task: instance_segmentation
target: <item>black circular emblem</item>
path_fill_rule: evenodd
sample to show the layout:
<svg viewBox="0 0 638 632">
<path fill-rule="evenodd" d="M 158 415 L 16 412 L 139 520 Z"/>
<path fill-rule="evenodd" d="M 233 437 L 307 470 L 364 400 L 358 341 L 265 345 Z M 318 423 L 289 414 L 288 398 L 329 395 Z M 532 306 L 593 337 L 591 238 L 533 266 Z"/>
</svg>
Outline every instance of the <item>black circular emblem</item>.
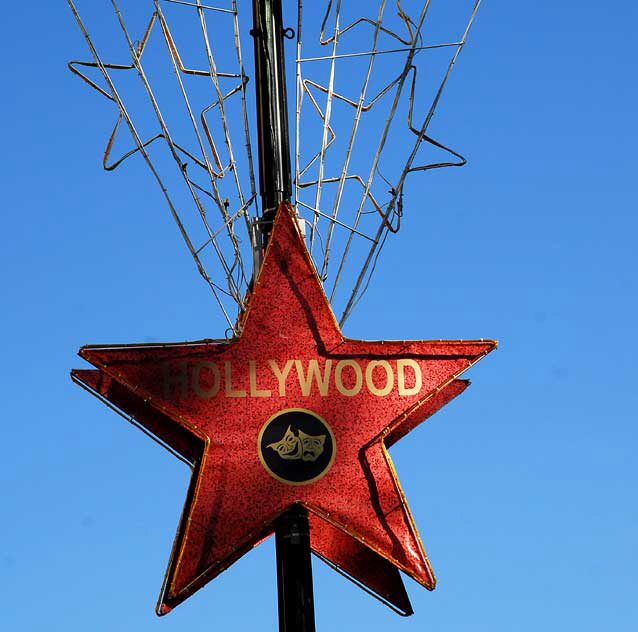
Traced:
<svg viewBox="0 0 638 632">
<path fill-rule="evenodd" d="M 258 451 L 261 462 L 270 475 L 281 482 L 294 485 L 300 485 L 315 482 L 327 473 L 333 463 L 336 450 L 334 435 L 325 420 L 310 411 L 302 409 L 286 409 L 272 416 L 263 426 L 258 436 Z"/>
</svg>

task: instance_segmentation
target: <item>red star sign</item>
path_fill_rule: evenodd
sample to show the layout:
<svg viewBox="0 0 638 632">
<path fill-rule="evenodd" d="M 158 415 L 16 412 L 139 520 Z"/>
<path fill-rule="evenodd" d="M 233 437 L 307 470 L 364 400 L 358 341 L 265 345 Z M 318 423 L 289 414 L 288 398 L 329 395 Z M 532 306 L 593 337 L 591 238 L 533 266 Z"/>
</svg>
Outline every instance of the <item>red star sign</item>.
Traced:
<svg viewBox="0 0 638 632">
<path fill-rule="evenodd" d="M 258 279 L 241 320 L 241 335 L 236 339 L 167 344 L 83 347 L 79 353 L 99 371 L 74 370 L 75 379 L 122 411 L 193 465 L 193 475 L 158 606 L 158 614 L 168 612 L 274 531 L 274 520 L 296 502 L 309 509 L 312 549 L 405 614 L 412 612 L 397 570 L 402 570 L 430 590 L 436 583 L 386 448 L 466 388 L 459 375 L 496 347 L 495 341 L 357 341 L 344 338 L 334 318 L 290 208 L 281 205 Z"/>
</svg>

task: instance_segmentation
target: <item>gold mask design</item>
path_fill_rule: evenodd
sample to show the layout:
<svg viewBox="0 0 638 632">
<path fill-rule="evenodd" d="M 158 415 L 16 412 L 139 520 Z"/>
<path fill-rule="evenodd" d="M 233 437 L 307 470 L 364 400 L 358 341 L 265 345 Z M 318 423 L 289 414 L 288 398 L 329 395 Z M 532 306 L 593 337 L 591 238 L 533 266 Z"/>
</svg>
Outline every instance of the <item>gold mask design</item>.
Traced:
<svg viewBox="0 0 638 632">
<path fill-rule="evenodd" d="M 306 434 L 302 430 L 298 430 L 298 436 L 295 435 L 289 425 L 283 437 L 280 441 L 269 444 L 267 447 L 275 450 L 282 459 L 291 460 L 316 461 L 319 456 L 323 453 L 326 435 L 320 435 L 314 436 Z"/>
</svg>

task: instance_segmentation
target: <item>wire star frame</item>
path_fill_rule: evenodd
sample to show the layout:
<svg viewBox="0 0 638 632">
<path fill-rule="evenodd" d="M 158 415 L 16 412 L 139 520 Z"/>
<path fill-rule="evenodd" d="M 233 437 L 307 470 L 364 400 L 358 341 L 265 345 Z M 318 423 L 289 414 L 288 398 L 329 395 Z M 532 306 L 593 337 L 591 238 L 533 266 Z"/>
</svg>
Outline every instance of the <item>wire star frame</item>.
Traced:
<svg viewBox="0 0 638 632">
<path fill-rule="evenodd" d="M 325 290 L 342 326 L 368 287 L 386 238 L 401 229 L 406 179 L 415 172 L 466 164 L 463 156 L 427 133 L 445 86 L 479 8 L 480 0 L 395 2 L 358 3 L 328 0 L 307 5 L 298 0 L 296 29 L 287 29 L 287 37 L 296 39 L 293 94 L 288 94 L 294 116 L 294 200 L 310 251 Z M 239 9 L 236 0 L 213 6 L 198 0 L 105 0 L 89 9 L 97 27 L 90 30 L 78 11 L 79 0 L 67 0 L 91 53 L 92 61 L 70 61 L 69 69 L 117 108 L 117 115 L 104 152 L 103 167 L 112 171 L 133 157 L 144 160 L 158 184 L 186 246 L 232 333 L 238 334 L 237 315 L 243 308 L 257 262 L 258 191 L 253 163 L 254 95 L 241 45 L 250 51 L 250 6 Z"/>
</svg>

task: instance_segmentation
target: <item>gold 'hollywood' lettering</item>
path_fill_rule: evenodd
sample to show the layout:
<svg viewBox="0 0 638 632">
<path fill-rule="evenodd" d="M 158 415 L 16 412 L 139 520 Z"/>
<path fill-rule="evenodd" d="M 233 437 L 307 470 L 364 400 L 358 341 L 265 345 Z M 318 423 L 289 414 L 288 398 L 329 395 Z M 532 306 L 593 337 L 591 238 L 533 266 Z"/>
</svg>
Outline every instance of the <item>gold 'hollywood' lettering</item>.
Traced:
<svg viewBox="0 0 638 632">
<path fill-rule="evenodd" d="M 163 395 L 166 400 L 187 399 L 190 390 L 198 397 L 208 399 L 218 396 L 233 398 L 266 398 L 275 396 L 284 397 L 291 391 L 300 392 L 302 397 L 319 396 L 324 397 L 329 396 L 331 383 L 337 392 L 343 396 L 350 397 L 366 392 L 377 397 L 385 397 L 395 393 L 402 397 L 418 395 L 424 386 L 421 368 L 417 361 L 409 358 L 393 360 L 357 360 L 350 358 L 335 362 L 329 358 L 322 364 L 316 359 L 290 359 L 281 365 L 273 358 L 263 362 L 247 360 L 247 372 L 245 363 L 226 361 L 217 363 L 210 361 L 202 361 L 190 364 L 185 361 L 163 364 Z M 295 367 L 296 381 L 291 371 Z M 277 385 L 276 390 L 272 390 L 275 381 Z"/>
<path fill-rule="evenodd" d="M 256 365 L 256 360 L 249 360 L 249 370 L 250 392 L 250 397 L 270 397 L 272 394 L 270 390 L 257 388 Z"/>
<path fill-rule="evenodd" d="M 275 360 L 268 360 L 269 366 L 275 375 L 278 382 L 279 392 L 279 396 L 285 396 L 286 389 L 285 385 L 286 383 L 286 379 L 293 365 L 294 361 L 289 359 L 285 364 L 283 369 L 280 369 Z"/>
<path fill-rule="evenodd" d="M 361 389 L 363 381 L 361 368 L 356 360 L 340 360 L 335 367 L 335 374 L 334 379 L 336 388 L 342 395 L 349 396 L 353 396 L 359 393 Z M 350 367 L 352 369 L 354 377 L 354 385 L 349 388 L 344 385 L 343 376 L 343 371 L 346 367 Z"/>
<path fill-rule="evenodd" d="M 365 373 L 366 386 L 371 393 L 380 397 L 385 396 L 393 390 L 394 384 L 394 374 L 391 366 L 389 362 L 385 360 L 381 360 L 377 361 L 372 361 L 367 365 Z M 373 375 L 374 369 L 377 367 L 384 369 L 386 376 L 386 380 L 385 385 L 381 388 L 376 386 L 374 382 Z"/>
<path fill-rule="evenodd" d="M 299 359 L 294 361 L 298 376 L 300 388 L 303 396 L 309 396 L 311 393 L 313 378 L 316 383 L 320 395 L 325 397 L 328 393 L 330 373 L 331 373 L 332 360 L 327 359 L 325 363 L 323 375 L 321 375 L 318 363 L 316 359 L 311 359 L 308 363 L 307 373 L 304 375 L 302 362 Z"/>
<path fill-rule="evenodd" d="M 181 362 L 174 366 L 167 362 L 163 366 L 163 394 L 165 399 L 171 399 L 175 387 L 179 397 L 183 399 L 187 396 L 188 386 L 188 370 L 186 362 Z"/>
<path fill-rule="evenodd" d="M 225 381 L 225 395 L 228 397 L 238 398 L 242 397 L 246 397 L 246 391 L 239 389 L 234 389 L 232 385 L 232 367 L 230 361 L 224 361 Z"/>
<path fill-rule="evenodd" d="M 419 365 L 415 360 L 409 359 L 401 359 L 397 361 L 397 371 L 398 391 L 400 396 L 407 396 L 419 393 L 422 387 L 422 373 Z M 414 385 L 410 388 L 406 387 L 405 380 L 405 368 L 409 366 L 414 374 Z"/>
<path fill-rule="evenodd" d="M 205 398 L 210 398 L 214 396 L 219 392 L 221 380 L 220 371 L 216 364 L 212 362 L 203 361 L 195 365 L 193 369 L 192 382 L 193 389 L 198 396 Z M 212 384 L 207 388 L 202 385 L 201 373 L 206 369 L 212 376 Z"/>
</svg>

